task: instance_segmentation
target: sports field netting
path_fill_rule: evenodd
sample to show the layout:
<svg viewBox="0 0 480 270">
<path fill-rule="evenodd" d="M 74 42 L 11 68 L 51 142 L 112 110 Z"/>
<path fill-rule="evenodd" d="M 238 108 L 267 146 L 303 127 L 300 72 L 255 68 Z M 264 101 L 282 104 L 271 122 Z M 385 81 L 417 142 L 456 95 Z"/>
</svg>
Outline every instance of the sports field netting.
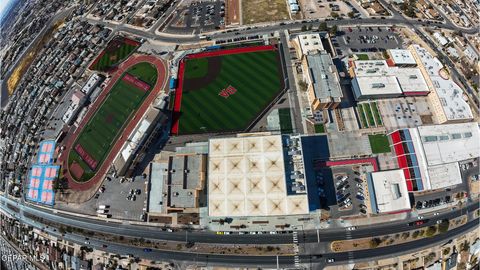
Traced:
<svg viewBox="0 0 480 270">
<path fill-rule="evenodd" d="M 284 87 L 283 75 L 278 51 L 273 48 L 266 50 L 262 46 L 261 51 L 257 51 L 253 48 L 251 52 L 246 52 L 222 55 L 214 55 L 206 57 L 186 57 L 184 65 L 184 74 L 183 80 L 180 84 L 182 88 L 181 101 L 178 124 L 178 134 L 186 134 L 210 132 L 218 132 L 239 131 L 243 130 L 268 106 Z"/>
<path fill-rule="evenodd" d="M 147 88 L 140 89 L 136 85 L 122 79 L 128 74 L 143 82 L 139 85 L 149 85 L 149 90 L 153 87 L 157 78 L 157 71 L 155 67 L 148 63 L 139 63 L 128 70 L 119 79 L 112 88 L 102 104 L 88 122 L 83 128 L 69 154 L 69 168 L 74 169 L 76 173 L 73 173 L 77 181 L 88 181 L 95 173 L 98 168 L 102 163 L 122 131 L 124 126 L 143 102 L 149 91 L 145 91 Z"/>
</svg>

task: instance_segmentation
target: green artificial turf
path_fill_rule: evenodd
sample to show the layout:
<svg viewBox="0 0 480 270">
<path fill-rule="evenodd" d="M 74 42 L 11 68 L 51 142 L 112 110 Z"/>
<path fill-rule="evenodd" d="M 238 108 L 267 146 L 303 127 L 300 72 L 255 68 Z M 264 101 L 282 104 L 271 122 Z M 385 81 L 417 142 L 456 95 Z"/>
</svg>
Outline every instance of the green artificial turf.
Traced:
<svg viewBox="0 0 480 270">
<path fill-rule="evenodd" d="M 359 117 L 360 117 L 360 121 L 362 126 L 364 127 L 362 128 L 367 128 L 369 127 L 367 121 L 365 117 L 363 106 L 362 104 L 358 104 L 357 108 Z"/>
<path fill-rule="evenodd" d="M 376 102 L 373 102 L 369 105 L 371 105 L 371 110 L 372 108 L 373 115 L 378 126 L 383 126 L 383 124 L 382 119 L 379 112 L 378 107 Z"/>
<path fill-rule="evenodd" d="M 131 52 L 135 50 L 138 46 L 123 43 L 117 50 L 111 51 L 106 51 L 103 55 L 93 67 L 94 70 L 102 71 L 106 71 L 107 70 L 113 66 L 116 65 L 124 60 Z"/>
<path fill-rule="evenodd" d="M 102 104 L 82 130 L 72 148 L 69 155 L 69 166 L 75 161 L 84 169 L 84 174 L 81 179 L 75 179 L 79 181 L 87 181 L 95 174 L 80 157 L 74 149 L 75 145 L 80 144 L 90 156 L 98 162 L 97 169 L 99 168 L 126 124 L 128 123 L 128 119 L 133 115 L 140 106 L 150 91 L 145 92 L 121 80 L 125 74 L 123 74 L 110 91 Z M 157 71 L 155 67 L 148 63 L 139 63 L 125 72 L 137 77 L 151 86 L 150 92 L 153 88 L 157 78 Z"/>
<path fill-rule="evenodd" d="M 315 133 L 325 133 L 325 129 L 324 124 L 316 124 L 314 125 L 315 131 Z"/>
<path fill-rule="evenodd" d="M 206 58 L 195 58 L 197 59 L 192 59 L 188 60 L 188 65 L 186 65 L 185 74 L 185 79 L 200 78 L 206 76 L 208 72 L 208 59 Z"/>
<path fill-rule="evenodd" d="M 374 154 L 391 152 L 390 146 L 389 145 L 389 141 L 387 136 L 383 134 L 379 134 L 375 135 L 369 135 L 369 140 L 371 147 L 372 151 Z"/>
<path fill-rule="evenodd" d="M 207 75 L 212 77 L 194 78 L 203 82 L 194 84 L 189 87 L 184 86 L 181 104 L 179 123 L 179 134 L 187 134 L 208 132 L 243 131 L 277 95 L 283 88 L 283 78 L 278 51 L 262 51 L 210 57 L 208 58 L 220 57 L 208 64 L 209 71 Z M 186 62 L 184 82 L 190 77 L 191 63 L 197 65 L 197 59 L 191 59 Z M 219 95 L 220 91 L 229 86 L 233 87 L 238 91 L 226 98 Z M 220 62 L 218 66 L 213 67 L 213 63 Z M 210 72 L 216 68 L 216 72 Z"/>
<path fill-rule="evenodd" d="M 278 108 L 280 124 L 280 128 L 282 133 L 292 133 L 293 131 L 292 123 L 291 118 L 291 113 L 290 108 L 280 108 L 279 110 Z"/>
<path fill-rule="evenodd" d="M 369 58 L 367 54 L 356 54 L 356 55 L 359 61 L 360 60 L 369 60 Z"/>
<path fill-rule="evenodd" d="M 365 103 L 364 105 L 363 103 L 363 107 L 367 117 L 367 120 L 369 124 L 369 126 L 373 127 L 377 126 L 375 124 L 375 120 L 374 120 L 372 111 L 369 103 Z"/>
</svg>

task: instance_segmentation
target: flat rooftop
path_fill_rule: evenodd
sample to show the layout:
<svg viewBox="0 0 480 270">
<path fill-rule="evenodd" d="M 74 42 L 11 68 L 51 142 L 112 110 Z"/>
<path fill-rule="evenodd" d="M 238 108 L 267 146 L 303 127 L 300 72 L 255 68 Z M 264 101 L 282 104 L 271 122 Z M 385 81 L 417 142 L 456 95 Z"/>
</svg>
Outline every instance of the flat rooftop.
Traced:
<svg viewBox="0 0 480 270">
<path fill-rule="evenodd" d="M 406 94 L 414 92 L 429 92 L 428 86 L 425 79 L 421 73 L 420 69 L 416 68 L 404 68 L 394 67 L 390 69 L 395 75 L 402 91 Z"/>
<path fill-rule="evenodd" d="M 307 193 L 287 195 L 286 175 L 282 135 L 252 135 L 243 137 L 209 139 L 208 181 L 208 207 L 210 216 L 265 216 L 284 215 L 305 214 L 309 212 Z M 291 172 L 288 172 L 289 177 Z"/>
<path fill-rule="evenodd" d="M 164 195 L 164 184 L 166 181 L 168 174 L 167 175 L 168 167 L 168 163 L 151 163 L 150 172 L 150 188 L 148 206 L 148 211 L 155 213 L 163 213 L 163 207 L 166 207 L 167 199 Z"/>
<path fill-rule="evenodd" d="M 323 52 L 307 56 L 307 60 L 309 68 L 310 77 L 312 81 L 313 86 L 316 98 L 321 100 L 331 98 L 339 98 L 344 97 L 340 86 L 338 73 L 336 68 L 332 61 L 331 56 L 326 52 Z"/>
<path fill-rule="evenodd" d="M 413 47 L 415 52 L 429 77 L 432 82 L 433 87 L 439 99 L 447 119 L 448 120 L 455 120 L 472 119 L 473 115 L 470 107 L 466 100 L 463 89 L 457 84 L 445 70 L 443 65 L 438 58 L 434 57 L 424 48 L 414 43 Z"/>
<path fill-rule="evenodd" d="M 395 170 L 374 172 L 370 174 L 369 179 L 370 197 L 374 199 L 372 206 L 376 212 L 383 213 L 396 212 L 411 209 L 411 206 L 406 182 L 403 171 L 402 169 Z"/>
<path fill-rule="evenodd" d="M 452 163 L 444 164 L 435 166 L 431 166 L 427 169 L 429 177 L 430 185 L 431 189 L 439 189 L 457 185 L 462 183 L 462 178 L 458 162 L 454 162 Z"/>
<path fill-rule="evenodd" d="M 393 61 L 396 65 L 406 65 L 404 64 L 411 65 L 416 65 L 416 62 L 412 54 L 409 50 L 403 49 L 390 49 L 389 52 L 391 57 Z"/>
<path fill-rule="evenodd" d="M 324 49 L 321 39 L 320 35 L 318 33 L 314 33 L 312 34 L 305 34 L 299 35 L 298 34 L 297 39 L 299 43 L 303 54 L 308 54 L 309 52 L 316 51 L 323 51 Z"/>
<path fill-rule="evenodd" d="M 385 60 L 360 60 L 354 62 L 354 68 L 355 78 L 353 79 L 353 83 L 358 95 L 366 96 L 377 95 L 400 95 L 403 93 L 407 94 L 414 92 L 429 92 L 429 91 L 426 81 L 419 68 L 390 67 Z"/>
<path fill-rule="evenodd" d="M 341 133 L 329 133 L 327 137 L 328 137 L 328 151 L 331 158 L 333 159 L 350 158 L 354 156 L 366 156 L 372 154 L 370 143 L 367 135 L 363 135 L 356 132 L 343 132 Z"/>
<path fill-rule="evenodd" d="M 469 123 L 449 124 L 442 125 L 422 126 L 417 128 L 418 132 L 419 133 L 411 132 L 412 136 L 419 136 L 419 139 L 422 143 L 423 150 L 428 166 L 433 166 L 465 160 L 478 157 L 480 152 L 480 135 L 478 123 L 474 122 Z"/>
</svg>

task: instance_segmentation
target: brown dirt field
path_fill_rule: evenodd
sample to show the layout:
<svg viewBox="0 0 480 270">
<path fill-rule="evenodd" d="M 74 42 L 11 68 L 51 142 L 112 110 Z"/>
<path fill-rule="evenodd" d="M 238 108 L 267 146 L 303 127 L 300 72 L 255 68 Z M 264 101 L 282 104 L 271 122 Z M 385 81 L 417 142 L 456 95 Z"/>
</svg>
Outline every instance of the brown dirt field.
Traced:
<svg viewBox="0 0 480 270">
<path fill-rule="evenodd" d="M 222 56 L 218 57 L 208 57 L 208 73 L 206 76 L 199 78 L 184 79 L 184 83 L 183 90 L 185 92 L 197 90 L 204 86 L 206 86 L 216 79 L 221 70 L 221 58 Z"/>
<path fill-rule="evenodd" d="M 227 16 L 226 17 L 226 25 L 235 25 L 240 24 L 240 15 L 241 17 L 240 10 L 240 0 L 227 0 L 225 1 L 226 7 L 226 12 Z"/>
<path fill-rule="evenodd" d="M 287 20 L 290 18 L 289 14 L 286 0 L 242 0 L 242 10 L 243 24 L 251 24 L 265 22 Z"/>
</svg>

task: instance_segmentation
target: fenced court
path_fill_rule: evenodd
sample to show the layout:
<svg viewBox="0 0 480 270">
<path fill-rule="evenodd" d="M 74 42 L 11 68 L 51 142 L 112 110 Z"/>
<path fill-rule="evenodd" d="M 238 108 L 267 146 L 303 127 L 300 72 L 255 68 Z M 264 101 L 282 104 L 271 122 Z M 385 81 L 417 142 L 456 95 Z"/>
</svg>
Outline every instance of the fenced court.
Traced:
<svg viewBox="0 0 480 270">
<path fill-rule="evenodd" d="M 175 95 L 173 121 L 171 133 L 179 135 L 214 132 L 244 131 L 256 118 L 277 96 L 285 87 L 280 57 L 276 47 L 268 45 L 236 48 L 214 51 L 209 51 L 186 56 L 181 62 L 179 67 L 178 84 Z"/>
<path fill-rule="evenodd" d="M 126 71 L 114 85 L 99 108 L 88 122 L 82 129 L 69 154 L 68 161 L 69 167 L 75 179 L 80 182 L 88 181 L 95 174 L 98 167 L 102 163 L 121 132 L 124 126 L 140 106 L 157 79 L 157 71 L 154 66 L 145 62 L 136 64 Z"/>
</svg>

